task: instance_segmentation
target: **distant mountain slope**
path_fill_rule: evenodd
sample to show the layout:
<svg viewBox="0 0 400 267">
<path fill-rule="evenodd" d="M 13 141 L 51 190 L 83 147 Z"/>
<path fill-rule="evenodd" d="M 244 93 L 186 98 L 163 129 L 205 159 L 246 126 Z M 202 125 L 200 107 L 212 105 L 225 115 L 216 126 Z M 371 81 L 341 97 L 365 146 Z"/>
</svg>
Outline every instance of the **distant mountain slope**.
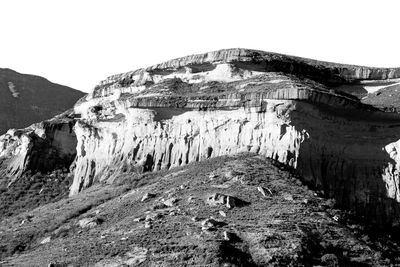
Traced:
<svg viewBox="0 0 400 267">
<path fill-rule="evenodd" d="M 28 126 L 33 123 L 48 119 L 72 107 L 78 99 L 82 97 L 84 93 L 66 86 L 53 83 L 42 77 L 24 74 L 19 73 L 10 69 L 0 69 L 0 134 L 4 133 L 11 128 L 23 128 Z"/>
</svg>

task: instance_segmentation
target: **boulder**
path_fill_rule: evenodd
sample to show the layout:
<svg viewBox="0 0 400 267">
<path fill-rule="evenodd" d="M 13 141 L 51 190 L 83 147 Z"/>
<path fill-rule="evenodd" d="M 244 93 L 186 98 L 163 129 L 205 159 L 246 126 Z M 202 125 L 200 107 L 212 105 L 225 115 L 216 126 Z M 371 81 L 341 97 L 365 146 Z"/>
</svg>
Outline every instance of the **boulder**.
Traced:
<svg viewBox="0 0 400 267">
<path fill-rule="evenodd" d="M 168 199 L 164 201 L 163 200 L 163 204 L 167 206 L 168 207 L 173 207 L 178 200 L 177 198 L 170 198 Z"/>
<path fill-rule="evenodd" d="M 89 218 L 84 218 L 78 221 L 78 226 L 82 228 L 93 228 L 102 223 L 103 221 L 103 219 L 95 217 L 87 217 Z"/>
<path fill-rule="evenodd" d="M 141 202 L 147 201 L 147 200 L 155 197 L 157 195 L 152 193 L 151 193 L 147 193 L 144 195 L 143 196 L 141 199 Z"/>
<path fill-rule="evenodd" d="M 249 204 L 249 203 L 238 198 L 232 196 L 219 193 L 215 193 L 207 197 L 206 201 L 208 204 L 213 206 L 224 205 L 229 209 L 231 209 L 235 207 L 239 207 L 244 206 Z"/>
</svg>

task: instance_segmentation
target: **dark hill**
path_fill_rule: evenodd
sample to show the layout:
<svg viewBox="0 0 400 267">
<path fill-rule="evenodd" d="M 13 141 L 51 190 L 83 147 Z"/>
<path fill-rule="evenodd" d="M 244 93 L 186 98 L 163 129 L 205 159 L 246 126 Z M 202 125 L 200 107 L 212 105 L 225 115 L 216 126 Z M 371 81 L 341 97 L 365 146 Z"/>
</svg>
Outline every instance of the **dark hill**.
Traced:
<svg viewBox="0 0 400 267">
<path fill-rule="evenodd" d="M 66 86 L 53 83 L 42 77 L 19 73 L 10 69 L 0 69 L 0 134 L 4 133 L 11 128 L 23 128 L 28 126 L 33 123 L 48 119 L 72 107 L 78 99 L 85 95 L 84 93 Z"/>
</svg>

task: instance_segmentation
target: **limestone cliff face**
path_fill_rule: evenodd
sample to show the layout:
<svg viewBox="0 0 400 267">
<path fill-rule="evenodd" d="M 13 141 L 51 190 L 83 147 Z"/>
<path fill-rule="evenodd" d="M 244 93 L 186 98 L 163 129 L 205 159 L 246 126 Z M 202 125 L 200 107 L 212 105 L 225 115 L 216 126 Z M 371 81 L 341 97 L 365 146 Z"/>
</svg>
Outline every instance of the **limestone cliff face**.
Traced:
<svg viewBox="0 0 400 267">
<path fill-rule="evenodd" d="M 2 177 L 11 181 L 27 170 L 44 171 L 50 168 L 58 168 L 61 162 L 66 162 L 74 179 L 70 193 L 75 194 L 95 183 L 115 181 L 121 173 L 155 171 L 222 155 L 230 155 L 245 151 L 257 153 L 274 159 L 294 169 L 309 183 L 335 198 L 342 207 L 348 208 L 381 224 L 395 223 L 399 217 L 399 182 L 400 116 L 394 113 L 383 113 L 373 106 L 362 104 L 357 97 L 345 90 L 355 82 L 368 84 L 367 80 L 378 80 L 385 84 L 393 82 L 400 77 L 400 69 L 380 69 L 327 63 L 251 50 L 232 49 L 181 58 L 144 69 L 112 76 L 101 82 L 94 91 L 75 105 L 73 112 L 58 117 L 49 122 L 26 129 L 22 133 L 10 132 L 1 138 L 0 152 Z M 53 151 L 53 163 L 44 168 L 42 163 L 49 151 Z"/>
<path fill-rule="evenodd" d="M 71 194 L 75 194 L 95 181 L 107 181 L 112 182 L 120 173 L 134 170 L 145 171 L 154 171 L 178 166 L 216 156 L 234 154 L 245 151 L 250 151 L 274 158 L 295 167 L 301 142 L 305 140 L 306 131 L 298 130 L 290 124 L 284 113 L 295 104 L 290 101 L 271 100 L 266 103 L 266 112 L 258 112 L 253 108 L 249 110 L 244 109 L 205 111 L 189 111 L 166 120 L 160 121 L 155 120 L 156 112 L 165 112 L 161 109 L 142 109 L 132 108 L 126 118 L 113 122 L 102 122 L 91 126 L 81 123 L 74 125 L 78 140 L 76 167 L 74 171 L 74 183 L 71 189 Z"/>
<path fill-rule="evenodd" d="M 66 120 L 58 120 L 55 122 L 49 121 L 36 124 L 22 130 L 11 129 L 5 134 L 0 137 L 0 158 L 2 159 L 0 173 L 0 181 L 6 179 L 8 183 L 12 183 L 16 179 L 18 179 L 25 171 L 38 172 L 48 172 L 56 169 L 65 168 L 69 168 L 76 155 L 76 136 L 73 130 L 73 122 Z"/>
<path fill-rule="evenodd" d="M 130 85 L 134 87 L 145 85 L 147 83 L 157 82 L 169 75 L 174 76 L 183 76 L 193 78 L 194 74 L 200 74 L 207 72 L 207 78 L 211 78 L 210 75 L 218 79 L 216 76 L 228 68 L 235 68 L 243 71 L 276 72 L 291 73 L 313 78 L 324 83 L 331 83 L 340 85 L 349 82 L 365 80 L 383 80 L 400 78 L 400 68 L 374 68 L 330 63 L 266 52 L 246 49 L 227 49 L 207 53 L 189 56 L 172 60 L 143 69 L 121 74 L 111 76 L 100 83 L 98 87 L 94 90 L 93 95 L 99 95 L 104 96 L 116 90 L 109 90 L 110 88 L 114 89 L 120 85 Z"/>
</svg>

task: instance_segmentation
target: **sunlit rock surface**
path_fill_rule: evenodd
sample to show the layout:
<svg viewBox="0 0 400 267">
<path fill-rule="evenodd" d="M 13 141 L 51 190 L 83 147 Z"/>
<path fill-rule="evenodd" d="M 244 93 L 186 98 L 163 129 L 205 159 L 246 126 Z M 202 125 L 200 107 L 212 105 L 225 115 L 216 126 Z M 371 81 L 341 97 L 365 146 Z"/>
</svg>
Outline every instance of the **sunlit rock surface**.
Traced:
<svg viewBox="0 0 400 267">
<path fill-rule="evenodd" d="M 11 182 L 26 170 L 45 171 L 40 164 L 49 151 L 56 156 L 49 168 L 56 168 L 60 158 L 68 157 L 67 163 L 74 180 L 70 192 L 71 196 L 95 183 L 115 181 L 121 173 L 156 171 L 222 155 L 231 155 L 245 151 L 255 152 L 290 166 L 300 174 L 303 179 L 337 201 L 342 207 L 349 208 L 377 223 L 396 223 L 399 213 L 399 164 L 400 116 L 392 112 L 382 112 L 376 107 L 364 104 L 360 100 L 361 96 L 352 89 L 361 84 L 366 92 L 373 87 L 397 83 L 400 76 L 400 69 L 381 69 L 328 63 L 252 50 L 230 49 L 176 59 L 148 68 L 109 77 L 94 88 L 93 92 L 78 102 L 72 111 L 39 126 L 35 125 L 22 133 L 10 132 L 2 137 L 0 150 L 2 177 Z M 41 147 L 41 153 L 32 153 L 34 147 Z M 38 145 L 38 139 L 47 145 Z"/>
<path fill-rule="evenodd" d="M 56 169 L 69 168 L 76 155 L 76 150 L 77 140 L 73 128 L 74 121 L 66 119 L 58 119 L 54 121 L 48 121 L 36 124 L 22 130 L 11 129 L 5 134 L 0 137 L 0 158 L 2 159 L 0 173 L 1 181 L 7 180 L 7 183 L 11 183 L 26 171 L 37 172 L 41 172 L 45 173 Z"/>
</svg>

